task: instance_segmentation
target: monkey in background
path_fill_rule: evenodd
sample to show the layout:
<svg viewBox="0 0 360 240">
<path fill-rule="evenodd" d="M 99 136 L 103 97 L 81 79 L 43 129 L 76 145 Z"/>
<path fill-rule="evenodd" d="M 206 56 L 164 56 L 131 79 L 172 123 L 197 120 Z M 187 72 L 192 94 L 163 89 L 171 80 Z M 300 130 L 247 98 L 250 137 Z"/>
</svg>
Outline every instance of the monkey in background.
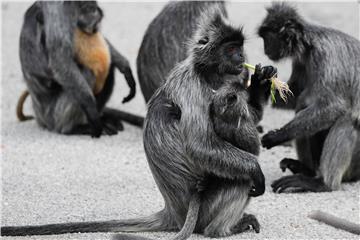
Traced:
<svg viewBox="0 0 360 240">
<path fill-rule="evenodd" d="M 122 102 L 130 101 L 135 95 L 135 82 L 128 61 L 105 39 L 99 31 L 99 26 L 104 14 L 95 1 L 84 1 L 82 2 L 35 2 L 26 12 L 20 39 L 20 58 L 24 76 L 28 89 L 33 101 L 33 106 L 37 122 L 42 126 L 50 130 L 65 134 L 88 134 L 94 137 L 98 137 L 103 133 L 114 134 L 123 129 L 121 119 L 127 121 L 129 116 L 132 123 L 136 125 L 142 125 L 142 119 L 139 120 L 136 116 L 105 107 L 106 102 L 110 99 L 114 84 L 114 71 L 116 67 L 123 73 L 130 88 L 130 93 Z M 20 120 L 25 120 L 29 118 L 22 114 L 22 109 L 27 93 L 25 92 L 20 99 L 17 108 L 17 114 Z"/>
<path fill-rule="evenodd" d="M 258 233 L 260 226 L 255 216 L 243 212 L 250 198 L 262 195 L 265 190 L 265 180 L 256 155 L 236 147 L 218 136 L 214 131 L 210 115 L 210 105 L 214 98 L 214 90 L 220 89 L 231 77 L 243 74 L 246 70 L 243 66 L 245 59 L 243 51 L 244 36 L 241 29 L 232 27 L 222 14 L 219 8 L 205 10 L 196 33 L 189 47 L 189 56 L 174 68 L 164 85 L 158 89 L 151 99 L 144 127 L 144 147 L 150 168 L 165 202 L 165 208 L 157 213 L 147 217 L 137 219 L 96 222 L 53 224 L 39 226 L 5 227 L 1 229 L 3 235 L 23 235 L 56 234 L 78 232 L 103 232 L 173 231 L 180 230 L 175 239 L 187 239 L 194 231 L 210 237 L 223 237 L 242 232 L 252 227 Z M 145 239 L 140 237 L 127 235 L 116 235 L 113 239 Z M 254 141 L 250 139 L 255 133 L 250 136 L 244 135 L 242 141 L 249 140 L 251 145 Z M 244 123 L 240 126 L 246 126 L 245 121 L 253 121 L 249 118 L 244 118 Z M 247 103 L 239 98 L 239 104 Z"/>
<path fill-rule="evenodd" d="M 264 40 L 265 53 L 271 59 L 276 61 L 288 56 L 292 58 L 294 66 L 292 76 L 301 76 L 305 78 L 292 78 L 290 81 L 304 87 L 296 99 L 296 113 L 295 118 L 279 130 L 269 132 L 262 139 L 263 147 L 270 148 L 295 138 L 299 161 L 287 158 L 282 160 L 280 164 L 283 169 L 289 168 L 295 175 L 284 177 L 276 181 L 272 185 L 274 191 L 279 193 L 287 191 L 295 192 L 310 191 L 316 192 L 338 190 L 342 181 L 352 181 L 360 179 L 360 140 L 358 136 L 359 132 L 356 128 L 355 115 L 360 112 L 360 76 L 360 64 L 358 60 L 360 53 L 360 42 L 356 39 L 337 30 L 310 24 L 300 17 L 294 8 L 285 3 L 281 4 L 274 4 L 268 9 L 268 13 L 259 30 L 259 34 Z"/>
</svg>

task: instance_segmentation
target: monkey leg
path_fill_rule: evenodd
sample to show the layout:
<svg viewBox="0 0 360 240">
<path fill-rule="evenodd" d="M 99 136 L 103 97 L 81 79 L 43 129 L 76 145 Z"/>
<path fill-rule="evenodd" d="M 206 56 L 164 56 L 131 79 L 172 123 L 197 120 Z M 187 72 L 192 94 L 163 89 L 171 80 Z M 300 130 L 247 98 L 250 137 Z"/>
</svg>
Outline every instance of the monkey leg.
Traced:
<svg viewBox="0 0 360 240">
<path fill-rule="evenodd" d="M 273 187 L 273 192 L 280 193 L 285 193 L 306 192 L 321 192 L 330 191 L 330 189 L 326 186 L 324 184 L 322 179 L 318 177 L 311 177 L 300 174 L 296 174 L 294 175 L 286 176 L 279 179 L 275 181 L 271 184 L 272 189 Z"/>
<path fill-rule="evenodd" d="M 69 96 L 64 92 L 62 92 L 56 101 L 53 111 L 54 127 L 55 131 L 59 132 L 63 134 L 72 135 L 93 135 L 94 129 L 93 131 L 93 126 L 89 124 L 86 116 L 84 112 L 78 104 L 73 102 Z M 106 122 L 102 124 L 104 134 L 111 135 L 117 134 L 117 130 L 115 126 Z"/>
<path fill-rule="evenodd" d="M 308 191 L 315 192 L 319 192 L 335 190 L 339 189 L 342 181 L 346 173 L 349 169 L 349 167 L 353 158 L 354 151 L 358 141 L 358 133 L 351 122 L 350 118 L 348 116 L 344 116 L 336 121 L 336 122 L 331 128 L 325 140 L 320 162 L 320 177 L 310 177 L 299 174 L 291 176 L 286 176 L 277 180 L 271 185 L 274 192 L 282 193 L 283 192 L 304 192 Z"/>
<path fill-rule="evenodd" d="M 319 167 L 320 173 L 326 186 L 332 190 L 336 190 L 340 188 L 341 183 L 347 171 L 350 170 L 349 167 L 351 165 L 354 154 L 357 151 L 356 146 L 359 145 L 358 137 L 359 131 L 357 131 L 351 120 L 351 117 L 345 116 L 340 118 L 330 130 L 328 135 L 325 141 Z"/>
<path fill-rule="evenodd" d="M 211 237 L 225 237 L 233 234 L 233 229 L 242 219 L 244 214 L 244 210 L 247 205 L 249 201 L 248 193 L 249 191 L 249 185 L 235 185 L 231 186 L 226 186 L 220 187 L 217 191 L 215 196 L 210 198 L 210 202 L 206 202 L 204 203 L 209 215 L 207 215 L 211 218 L 209 224 L 205 227 L 204 232 L 204 236 Z"/>
<path fill-rule="evenodd" d="M 59 132 L 63 134 L 71 134 L 76 126 L 81 126 L 87 124 L 86 116 L 85 115 L 78 104 L 75 103 L 70 96 L 64 92 L 61 92 L 56 100 L 55 100 L 53 112 L 54 126 L 55 131 Z"/>
</svg>

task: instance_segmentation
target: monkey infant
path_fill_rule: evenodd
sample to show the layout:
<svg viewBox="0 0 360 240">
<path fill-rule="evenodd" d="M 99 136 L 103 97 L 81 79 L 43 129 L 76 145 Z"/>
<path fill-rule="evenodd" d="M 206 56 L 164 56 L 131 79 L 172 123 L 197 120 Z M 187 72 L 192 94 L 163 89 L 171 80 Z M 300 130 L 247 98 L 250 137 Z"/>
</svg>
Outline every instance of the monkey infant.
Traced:
<svg viewBox="0 0 360 240">
<path fill-rule="evenodd" d="M 249 152 L 255 155 L 259 155 L 260 140 L 256 130 L 258 122 L 261 118 L 263 111 L 263 107 L 269 97 L 271 83 L 267 80 L 277 73 L 277 69 L 272 66 L 261 67 L 260 63 L 256 67 L 255 73 L 251 77 L 251 81 L 252 83 L 247 90 L 241 83 L 246 82 L 247 74 L 243 75 L 243 81 L 231 81 L 226 83 L 217 90 L 214 90 L 213 100 L 210 106 L 210 116 L 216 134 L 239 149 Z"/>
</svg>

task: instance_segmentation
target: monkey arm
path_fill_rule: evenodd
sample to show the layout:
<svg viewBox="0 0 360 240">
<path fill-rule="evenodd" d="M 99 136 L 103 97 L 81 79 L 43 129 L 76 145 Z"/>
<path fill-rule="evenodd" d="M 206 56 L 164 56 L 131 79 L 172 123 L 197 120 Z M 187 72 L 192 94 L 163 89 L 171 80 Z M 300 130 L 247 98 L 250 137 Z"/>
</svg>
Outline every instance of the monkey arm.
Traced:
<svg viewBox="0 0 360 240">
<path fill-rule="evenodd" d="M 322 104 L 317 102 L 304 109 L 298 112 L 295 116 L 293 120 L 288 123 L 280 129 L 275 131 L 271 131 L 265 135 L 262 139 L 262 145 L 268 149 L 287 141 L 298 138 L 306 136 L 310 136 L 322 130 L 330 128 L 340 116 L 346 112 L 341 106 L 344 106 L 344 104 L 334 103 Z"/>
<path fill-rule="evenodd" d="M 64 4 L 60 2 L 41 2 L 44 15 L 44 24 L 46 39 L 46 44 L 49 56 L 49 67 L 53 70 L 54 78 L 70 96 L 72 96 L 73 100 L 77 101 L 87 116 L 89 122 L 93 127 L 95 137 L 99 137 L 102 131 L 102 127 L 99 114 L 97 108 L 95 99 L 90 86 L 80 71 L 74 59 L 72 33 L 73 26 L 71 24 L 71 18 L 68 13 L 69 9 L 65 9 Z"/>
<path fill-rule="evenodd" d="M 265 190 L 265 179 L 256 156 L 247 152 L 243 151 L 224 141 L 217 136 L 210 125 L 204 128 L 204 125 L 200 125 L 190 121 L 183 129 L 186 151 L 191 158 L 196 160 L 199 167 L 203 169 L 204 172 L 215 175 L 222 178 L 233 179 L 239 179 L 250 178 L 252 181 L 255 189 L 251 196 L 257 196 L 262 194 Z M 195 130 L 193 126 L 199 126 Z M 182 121 L 183 123 L 188 121 Z"/>
<path fill-rule="evenodd" d="M 108 44 L 110 50 L 111 56 L 111 62 L 118 68 L 121 73 L 123 73 L 128 85 L 130 88 L 130 92 L 127 97 L 124 98 L 122 102 L 124 103 L 129 101 L 135 96 L 136 92 L 136 85 L 129 62 L 128 61 L 125 57 L 120 54 L 108 40 L 106 40 Z"/>
<path fill-rule="evenodd" d="M 267 66 L 261 67 L 261 64 L 257 64 L 255 67 L 255 71 L 251 78 L 251 84 L 248 90 L 249 94 L 249 98 L 248 103 L 251 108 L 251 113 L 253 117 L 255 123 L 257 123 L 262 119 L 264 106 L 268 100 L 270 95 L 271 82 L 267 80 L 277 74 L 277 69 L 272 66 Z"/>
</svg>

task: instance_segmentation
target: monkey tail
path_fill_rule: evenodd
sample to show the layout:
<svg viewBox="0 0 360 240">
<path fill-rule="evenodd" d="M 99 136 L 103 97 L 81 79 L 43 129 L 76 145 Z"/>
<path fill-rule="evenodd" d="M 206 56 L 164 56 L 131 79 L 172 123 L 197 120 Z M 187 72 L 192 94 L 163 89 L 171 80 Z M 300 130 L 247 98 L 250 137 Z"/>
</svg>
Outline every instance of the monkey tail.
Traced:
<svg viewBox="0 0 360 240">
<path fill-rule="evenodd" d="M 116 118 L 120 119 L 126 122 L 135 126 L 142 127 L 144 123 L 144 117 L 138 116 L 133 114 L 118 110 L 110 108 L 105 108 L 104 111 L 112 115 L 112 116 L 116 116 Z"/>
<path fill-rule="evenodd" d="M 171 229 L 171 222 L 166 217 L 166 209 L 157 213 L 147 217 L 134 219 L 124 220 L 99 221 L 97 222 L 72 222 L 68 223 L 52 224 L 32 226 L 11 226 L 1 227 L 1 236 L 18 236 L 41 235 L 51 235 L 71 233 L 101 232 L 113 232 L 124 231 L 129 232 L 152 231 L 163 231 Z"/>
<path fill-rule="evenodd" d="M 327 224 L 336 228 L 338 228 L 355 234 L 360 235 L 360 225 L 358 224 L 353 223 L 344 219 L 339 218 L 333 215 L 320 211 L 313 211 L 307 216 L 310 218 Z"/>
<path fill-rule="evenodd" d="M 23 110 L 23 106 L 25 101 L 29 94 L 29 91 L 25 90 L 20 97 L 18 101 L 16 111 L 17 117 L 19 121 L 24 121 L 33 119 L 33 116 L 28 116 L 24 115 Z"/>
<path fill-rule="evenodd" d="M 201 202 L 199 193 L 195 193 L 190 200 L 189 206 L 185 222 L 181 230 L 176 235 L 172 240 L 184 240 L 190 237 L 194 230 L 196 225 Z M 132 235 L 124 234 L 118 234 L 114 236 L 113 235 L 112 240 L 151 240 L 150 238 L 146 238 Z"/>
</svg>

